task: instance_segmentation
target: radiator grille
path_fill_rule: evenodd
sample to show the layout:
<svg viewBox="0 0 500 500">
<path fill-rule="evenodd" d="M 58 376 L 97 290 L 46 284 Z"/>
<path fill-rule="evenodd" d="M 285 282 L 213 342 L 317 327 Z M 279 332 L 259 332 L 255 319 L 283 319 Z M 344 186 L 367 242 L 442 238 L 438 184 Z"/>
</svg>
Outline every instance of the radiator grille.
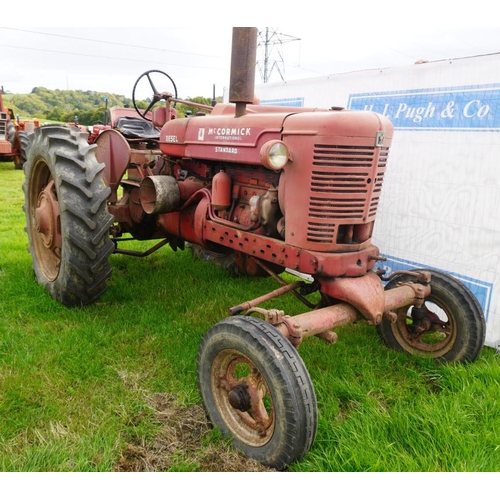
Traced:
<svg viewBox="0 0 500 500">
<path fill-rule="evenodd" d="M 313 157 L 310 189 L 311 195 L 309 203 L 309 218 L 307 235 L 308 241 L 316 243 L 330 243 L 334 241 L 336 230 L 335 220 L 340 223 L 348 219 L 354 223 L 364 223 L 372 220 L 376 213 L 381 192 L 384 174 L 388 156 L 388 148 L 345 146 L 315 145 Z M 378 156 L 378 164 L 374 163 Z"/>
</svg>

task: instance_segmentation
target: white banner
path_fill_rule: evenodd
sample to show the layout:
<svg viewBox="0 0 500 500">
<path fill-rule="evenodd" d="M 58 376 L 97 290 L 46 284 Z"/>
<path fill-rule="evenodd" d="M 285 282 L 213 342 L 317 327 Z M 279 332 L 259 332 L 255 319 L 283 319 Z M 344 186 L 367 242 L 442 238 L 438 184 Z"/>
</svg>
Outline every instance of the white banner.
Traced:
<svg viewBox="0 0 500 500">
<path fill-rule="evenodd" d="M 388 116 L 396 127 L 377 217 L 373 241 L 387 258 L 386 266 L 392 271 L 420 267 L 442 270 L 460 279 L 475 295 L 483 308 L 487 323 L 486 345 L 500 349 L 500 158 L 500 54 L 418 64 L 408 67 L 371 70 L 289 82 L 258 85 L 256 92 L 262 103 L 326 108 L 338 106 L 354 109 L 369 109 Z"/>
</svg>

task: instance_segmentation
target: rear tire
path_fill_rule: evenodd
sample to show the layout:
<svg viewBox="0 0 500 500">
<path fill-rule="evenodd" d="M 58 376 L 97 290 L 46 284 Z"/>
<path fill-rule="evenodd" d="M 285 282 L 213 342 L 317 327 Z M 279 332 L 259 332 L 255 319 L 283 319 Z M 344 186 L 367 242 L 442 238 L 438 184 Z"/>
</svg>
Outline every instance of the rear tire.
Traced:
<svg viewBox="0 0 500 500">
<path fill-rule="evenodd" d="M 38 282 L 43 285 L 54 299 L 68 306 L 79 306 L 91 303 L 104 293 L 107 287 L 106 280 L 112 271 L 107 259 L 115 248 L 109 237 L 109 231 L 113 218 L 107 210 L 107 199 L 111 190 L 103 185 L 102 174 L 105 165 L 98 163 L 95 157 L 95 147 L 87 144 L 87 135 L 69 127 L 55 125 L 37 128 L 32 136 L 25 169 L 25 182 L 23 186 L 25 197 L 26 230 L 35 274 Z"/>
<path fill-rule="evenodd" d="M 413 306 L 405 307 L 396 310 L 397 318 L 395 323 L 384 320 L 378 328 L 378 332 L 389 347 L 422 357 L 433 358 L 440 361 L 451 362 L 467 362 L 474 361 L 479 355 L 484 344 L 486 327 L 482 309 L 474 295 L 458 280 L 446 274 L 436 271 L 431 271 L 431 293 L 425 300 L 425 307 L 422 311 L 428 324 L 421 332 L 416 327 L 416 314 L 412 314 Z M 410 276 L 403 275 L 390 280 L 386 286 L 386 290 L 396 287 L 398 283 L 413 280 Z"/>
<path fill-rule="evenodd" d="M 204 406 L 211 420 L 224 436 L 231 438 L 234 446 L 248 456 L 267 466 L 282 470 L 290 463 L 303 457 L 313 445 L 317 428 L 317 408 L 315 392 L 306 367 L 293 345 L 271 325 L 258 318 L 242 316 L 234 316 L 221 321 L 209 330 L 203 339 L 198 352 L 198 384 Z"/>
</svg>

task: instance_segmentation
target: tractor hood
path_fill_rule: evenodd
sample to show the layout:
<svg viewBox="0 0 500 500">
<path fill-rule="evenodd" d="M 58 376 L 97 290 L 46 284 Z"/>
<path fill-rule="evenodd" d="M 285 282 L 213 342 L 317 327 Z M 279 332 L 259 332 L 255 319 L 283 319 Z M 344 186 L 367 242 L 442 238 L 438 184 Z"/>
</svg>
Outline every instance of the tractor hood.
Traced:
<svg viewBox="0 0 500 500">
<path fill-rule="evenodd" d="M 232 162 L 251 164 L 261 164 L 260 152 L 263 145 L 271 140 L 283 140 L 288 143 L 292 137 L 321 137 L 325 135 L 336 137 L 342 142 L 348 141 L 353 145 L 370 141 L 374 144 L 376 131 L 385 131 L 385 141 L 388 145 L 392 136 L 392 126 L 377 113 L 346 110 L 305 109 L 303 108 L 278 112 L 274 109 L 270 112 L 262 113 L 263 106 L 255 106 L 260 112 L 254 114 L 250 105 L 249 113 L 239 117 L 227 113 L 171 120 L 163 126 L 160 136 L 160 148 L 163 153 L 173 157 Z M 300 144 L 296 144 L 295 149 L 300 148 Z"/>
<path fill-rule="evenodd" d="M 167 155 L 197 159 L 224 161 L 256 164 L 260 162 L 259 156 L 262 145 L 273 139 L 280 139 L 284 121 L 289 113 L 269 113 L 256 115 L 249 114 L 239 117 L 233 115 L 203 116 L 171 120 L 163 126 L 160 136 L 160 150 Z"/>
</svg>

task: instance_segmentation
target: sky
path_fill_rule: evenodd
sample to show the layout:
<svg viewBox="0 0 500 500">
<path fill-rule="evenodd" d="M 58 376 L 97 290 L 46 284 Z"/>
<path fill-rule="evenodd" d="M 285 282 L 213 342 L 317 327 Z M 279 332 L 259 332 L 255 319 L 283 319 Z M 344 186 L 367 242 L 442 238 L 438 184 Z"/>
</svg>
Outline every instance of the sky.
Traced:
<svg viewBox="0 0 500 500">
<path fill-rule="evenodd" d="M 126 11 L 122 20 L 107 9 L 107 2 L 91 7 L 83 4 L 70 17 L 67 11 L 69 3 L 45 0 L 43 10 L 27 9 L 23 25 L 0 27 L 0 83 L 8 93 L 29 93 L 34 87 L 41 86 L 49 89 L 90 90 L 114 93 L 131 97 L 134 84 L 141 74 L 152 69 L 166 72 L 174 82 L 180 98 L 203 96 L 222 95 L 229 85 L 232 27 L 209 22 L 218 5 L 231 5 L 226 3 L 203 3 L 203 13 L 189 9 L 189 2 L 178 2 L 175 16 L 154 7 L 165 3 L 150 2 L 146 10 Z M 326 23 L 321 13 L 325 10 L 314 10 L 314 1 L 299 4 L 310 7 L 286 16 L 249 15 L 234 19 L 232 24 L 259 24 L 242 21 L 280 22 L 286 27 L 269 27 L 272 44 L 268 45 L 268 60 L 272 70 L 269 81 L 287 81 L 369 69 L 412 65 L 422 59 L 433 61 L 500 52 L 500 26 L 487 26 L 488 13 L 480 8 L 481 0 L 475 3 L 476 8 L 461 11 L 459 7 L 437 9 L 438 1 L 430 4 L 433 10 L 427 10 L 424 0 L 410 13 L 401 10 L 401 5 L 412 5 L 404 2 L 394 3 L 398 10 L 384 8 L 384 1 L 369 3 L 379 7 L 360 17 L 363 2 L 355 3 L 341 12 L 335 7 Z M 263 40 L 260 36 L 257 56 L 256 85 L 263 82 L 261 71 L 265 57 Z M 154 82 L 161 90 L 174 91 L 170 80 L 160 78 Z M 150 88 L 141 84 L 136 90 L 137 98 L 142 99 L 151 95 Z M 14 20 L 20 17 L 13 14 L 2 15 L 3 20 Z M 250 10 L 257 11 L 261 1 L 255 0 Z M 64 5 L 66 17 L 54 14 Z M 178 15 L 180 6 L 184 6 L 189 15 Z M 126 27 L 131 21 L 142 26 Z M 262 33 L 267 27 L 256 26 Z M 482 16 L 473 15 L 478 9 Z"/>
</svg>

